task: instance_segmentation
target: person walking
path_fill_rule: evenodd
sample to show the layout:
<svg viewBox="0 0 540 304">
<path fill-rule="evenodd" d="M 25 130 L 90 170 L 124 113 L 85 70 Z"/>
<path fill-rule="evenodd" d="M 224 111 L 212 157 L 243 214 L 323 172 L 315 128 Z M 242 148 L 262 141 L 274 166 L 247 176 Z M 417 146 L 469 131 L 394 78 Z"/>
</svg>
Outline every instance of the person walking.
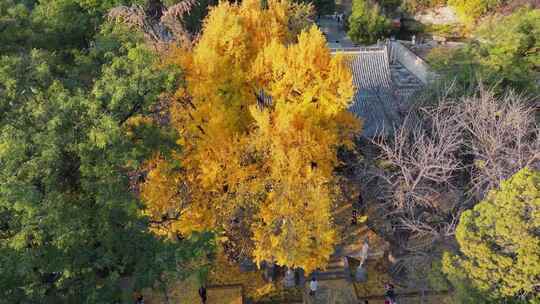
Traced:
<svg viewBox="0 0 540 304">
<path fill-rule="evenodd" d="M 309 285 L 310 290 L 309 292 L 310 296 L 315 296 L 316 292 L 318 288 L 318 283 L 316 278 L 314 277 L 313 276 L 310 282 L 310 287 Z"/>
<path fill-rule="evenodd" d="M 358 221 L 358 214 L 356 209 L 353 209 L 352 212 L 351 222 L 351 226 L 353 226 L 357 225 Z"/>
<path fill-rule="evenodd" d="M 141 294 L 137 296 L 135 303 L 138 304 L 144 304 L 144 298 L 142 294 Z"/>
<path fill-rule="evenodd" d="M 359 254 L 360 262 L 360 266 L 363 266 L 366 261 L 367 261 L 369 248 L 369 241 L 367 237 L 366 237 L 363 242 L 363 244 L 361 250 Z"/>
<path fill-rule="evenodd" d="M 207 298 L 207 291 L 205 286 L 203 284 L 199 289 L 199 295 L 201 299 L 201 303 L 204 304 L 206 304 Z"/>
<path fill-rule="evenodd" d="M 395 294 L 394 287 L 392 284 L 388 283 L 386 283 L 384 287 L 385 291 L 385 295 L 384 293 L 385 299 L 385 303 L 392 304 L 397 304 L 395 297 Z"/>
</svg>

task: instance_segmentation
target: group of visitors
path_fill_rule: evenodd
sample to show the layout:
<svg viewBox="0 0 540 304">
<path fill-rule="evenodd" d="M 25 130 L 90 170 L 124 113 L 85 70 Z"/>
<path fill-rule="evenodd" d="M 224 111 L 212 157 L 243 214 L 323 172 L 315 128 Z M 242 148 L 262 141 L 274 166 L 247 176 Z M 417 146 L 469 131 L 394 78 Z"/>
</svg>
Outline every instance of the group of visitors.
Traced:
<svg viewBox="0 0 540 304">
<path fill-rule="evenodd" d="M 363 273 L 363 266 L 366 261 L 368 256 L 369 244 L 368 238 L 364 238 L 363 245 L 361 251 L 357 254 L 349 257 L 359 258 L 360 264 L 358 267 L 357 274 Z M 397 304 L 395 295 L 394 286 L 387 282 L 384 286 L 385 291 L 384 296 L 385 300 L 384 304 Z M 358 203 L 354 204 L 352 214 L 351 225 L 357 225 L 358 221 L 357 218 L 359 212 L 365 212 L 365 205 L 361 195 L 358 200 Z M 315 297 L 318 290 L 318 279 L 313 275 L 309 283 L 309 294 L 311 297 Z M 198 291 L 202 304 L 207 304 L 207 290 L 205 285 L 202 285 Z M 145 304 L 141 294 L 136 300 L 136 304 Z M 286 277 L 295 277 L 291 269 L 288 269 Z M 335 15 L 338 21 L 344 16 Z M 345 257 L 346 261 L 345 265 L 348 265 L 347 257 Z M 368 300 L 364 300 L 364 304 L 368 304 Z M 360 282 L 364 280 L 356 280 Z"/>
</svg>

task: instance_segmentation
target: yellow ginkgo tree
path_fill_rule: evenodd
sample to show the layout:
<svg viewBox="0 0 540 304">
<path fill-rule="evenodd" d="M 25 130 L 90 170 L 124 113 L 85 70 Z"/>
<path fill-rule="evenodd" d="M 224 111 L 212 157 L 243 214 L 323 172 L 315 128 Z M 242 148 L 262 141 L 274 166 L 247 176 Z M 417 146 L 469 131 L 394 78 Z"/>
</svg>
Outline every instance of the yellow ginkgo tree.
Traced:
<svg viewBox="0 0 540 304">
<path fill-rule="evenodd" d="M 353 136 L 360 130 L 360 122 L 346 110 L 353 96 L 352 76 L 341 57 L 331 55 L 321 32 L 314 26 L 300 30 L 291 25 L 306 24 L 290 18 L 307 14 L 289 12 L 309 9 L 309 7 L 284 1 L 268 1 L 265 8 L 256 0 L 247 0 L 238 5 L 223 2 L 211 10 L 204 24 L 202 35 L 192 50 L 176 48 L 169 54 L 168 63 L 182 66 L 187 84 L 177 92 L 171 108 L 171 123 L 180 135 L 181 151 L 174 151 L 169 158 L 157 156 L 149 162 L 149 175 L 141 190 L 150 217 L 164 218 L 164 212 L 179 214 L 165 228 L 184 235 L 199 230 L 223 231 L 226 236 L 243 230 L 245 252 L 257 261 L 271 261 L 284 266 L 304 268 L 307 272 L 326 265 L 337 237 L 332 218 L 332 206 L 341 196 L 334 170 L 338 164 L 337 149 L 351 144 Z"/>
</svg>

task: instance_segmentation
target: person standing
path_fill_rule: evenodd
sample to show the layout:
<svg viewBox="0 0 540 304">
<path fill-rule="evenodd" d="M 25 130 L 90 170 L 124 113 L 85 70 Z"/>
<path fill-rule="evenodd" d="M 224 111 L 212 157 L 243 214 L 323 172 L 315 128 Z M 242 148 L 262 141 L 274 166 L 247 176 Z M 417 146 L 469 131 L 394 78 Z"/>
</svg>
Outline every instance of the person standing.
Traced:
<svg viewBox="0 0 540 304">
<path fill-rule="evenodd" d="M 137 296 L 136 301 L 135 303 L 138 304 L 144 304 L 144 298 L 142 294 L 141 294 Z"/>
<path fill-rule="evenodd" d="M 387 300 L 389 304 L 396 304 L 395 294 L 394 287 L 392 284 L 388 283 L 386 283 L 384 287 L 385 289 L 385 303 Z"/>
<path fill-rule="evenodd" d="M 363 266 L 367 259 L 368 258 L 369 244 L 369 243 L 367 236 L 364 240 L 360 253 L 360 265 Z"/>
<path fill-rule="evenodd" d="M 353 226 L 357 225 L 358 221 L 358 216 L 357 211 L 358 210 L 354 209 L 352 211 L 351 226 Z"/>
<path fill-rule="evenodd" d="M 310 288 L 310 293 L 309 291 L 310 296 L 315 296 L 315 294 L 318 288 L 318 283 L 315 277 L 312 277 L 309 288 Z"/>
<path fill-rule="evenodd" d="M 361 214 L 365 214 L 366 212 L 366 205 L 364 199 L 363 201 L 363 196 L 360 194 L 359 194 L 357 203 L 356 204 L 355 209 L 357 209 Z"/>
<path fill-rule="evenodd" d="M 201 299 L 201 303 L 204 304 L 206 304 L 207 298 L 207 291 L 205 286 L 203 284 L 199 289 L 199 295 Z"/>
<path fill-rule="evenodd" d="M 286 288 L 290 288 L 294 287 L 295 283 L 295 275 L 292 269 L 290 268 L 288 268 L 285 274 L 284 281 L 283 279 L 284 287 Z"/>
</svg>

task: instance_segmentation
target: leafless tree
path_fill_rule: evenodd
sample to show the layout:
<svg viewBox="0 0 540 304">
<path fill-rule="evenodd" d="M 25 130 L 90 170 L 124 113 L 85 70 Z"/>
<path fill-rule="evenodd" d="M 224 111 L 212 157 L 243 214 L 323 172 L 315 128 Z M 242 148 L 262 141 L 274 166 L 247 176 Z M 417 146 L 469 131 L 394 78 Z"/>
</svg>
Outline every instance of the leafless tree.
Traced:
<svg viewBox="0 0 540 304">
<path fill-rule="evenodd" d="M 478 200 L 482 199 L 489 190 L 498 187 L 501 181 L 506 179 L 525 167 L 538 167 L 540 160 L 540 129 L 535 120 L 535 109 L 528 103 L 524 97 L 511 92 L 499 98 L 494 97 L 491 92 L 482 90 L 477 98 L 466 98 L 462 100 L 459 108 L 462 118 L 460 122 L 467 138 L 466 143 L 470 157 L 475 161 L 470 165 L 471 179 L 471 193 Z"/>
<path fill-rule="evenodd" d="M 498 187 L 500 183 L 524 167 L 540 168 L 540 129 L 535 119 L 535 108 L 522 96 L 511 92 L 499 97 L 494 96 L 490 91 L 480 88 L 478 95 L 454 100 L 443 95 L 436 105 L 412 109 L 400 127 L 388 138 L 380 137 L 373 141 L 380 151 L 377 166 L 367 166 L 377 185 L 378 209 L 387 224 L 384 231 L 399 249 L 401 256 L 396 260 L 406 268 L 418 268 L 418 263 L 423 259 L 429 260 L 435 244 L 452 246 L 453 237 L 461 212 L 483 198 L 489 190 Z"/>
<path fill-rule="evenodd" d="M 190 12 L 191 8 L 198 2 L 195 0 L 184 0 L 167 8 L 158 1 L 151 1 L 149 7 L 146 9 L 139 5 L 125 6 L 121 6 L 111 9 L 108 15 L 109 20 L 123 23 L 142 32 L 148 43 L 158 49 L 162 49 L 171 42 L 178 42 L 188 47 L 194 39 L 194 35 L 187 31 L 182 21 L 182 17 Z"/>
<path fill-rule="evenodd" d="M 456 223 L 454 214 L 459 213 L 460 205 L 460 192 L 454 181 L 463 167 L 459 157 L 459 152 L 464 142 L 462 129 L 459 123 L 460 116 L 455 111 L 452 104 L 441 104 L 441 106 L 431 109 L 421 109 L 417 112 L 412 112 L 408 114 L 403 125 L 395 131 L 389 140 L 381 137 L 373 142 L 381 149 L 380 160 L 384 168 L 377 168 L 374 172 L 380 181 L 382 192 L 381 200 L 389 218 L 397 220 L 392 230 L 405 231 L 410 239 L 406 246 L 409 251 L 421 250 L 430 246 L 432 241 L 442 239 L 452 235 Z"/>
</svg>

